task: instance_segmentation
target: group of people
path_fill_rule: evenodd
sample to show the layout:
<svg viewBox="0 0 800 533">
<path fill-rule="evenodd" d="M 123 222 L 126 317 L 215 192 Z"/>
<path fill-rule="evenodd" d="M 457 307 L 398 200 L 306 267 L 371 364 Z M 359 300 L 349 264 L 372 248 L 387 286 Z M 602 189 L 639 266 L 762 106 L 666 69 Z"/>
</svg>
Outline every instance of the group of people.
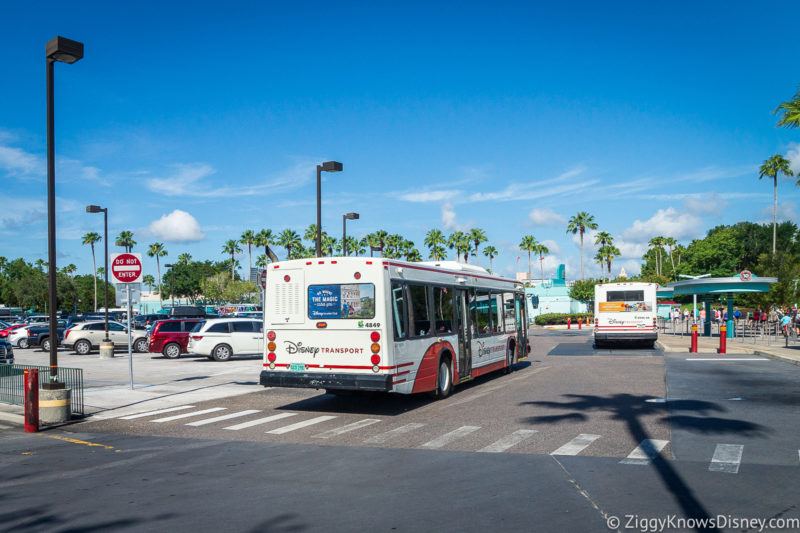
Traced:
<svg viewBox="0 0 800 533">
<path fill-rule="evenodd" d="M 773 305 L 769 311 L 759 307 L 751 311 L 742 312 L 735 306 L 732 317 L 736 320 L 744 319 L 749 328 L 765 328 L 768 323 L 779 323 L 784 335 L 791 335 L 793 331 L 796 335 L 800 335 L 800 317 L 796 303 L 794 306 L 781 308 Z M 674 322 L 691 320 L 691 309 L 674 308 L 672 312 L 672 318 Z M 710 320 L 719 323 L 728 320 L 728 312 L 726 308 L 712 308 Z M 701 324 L 706 322 L 706 312 L 704 307 L 698 307 L 696 320 Z"/>
</svg>

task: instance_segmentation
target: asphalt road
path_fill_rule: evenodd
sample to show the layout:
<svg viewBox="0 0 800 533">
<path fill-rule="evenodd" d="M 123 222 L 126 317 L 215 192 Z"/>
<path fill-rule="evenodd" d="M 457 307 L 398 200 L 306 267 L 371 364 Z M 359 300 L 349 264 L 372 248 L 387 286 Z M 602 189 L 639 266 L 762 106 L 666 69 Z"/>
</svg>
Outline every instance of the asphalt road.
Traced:
<svg viewBox="0 0 800 533">
<path fill-rule="evenodd" d="M 328 531 L 606 531 L 607 519 L 620 518 L 615 530 L 652 530 L 653 519 L 672 519 L 800 518 L 800 472 L 797 406 L 800 401 L 800 367 L 759 358 L 691 360 L 685 355 L 630 348 L 595 351 L 586 332 L 536 332 L 533 355 L 510 374 L 487 376 L 458 389 L 446 400 L 370 395 L 341 398 L 318 391 L 275 389 L 203 402 L 167 413 L 130 415 L 136 418 L 87 421 L 29 436 L 0 426 L 2 476 L 0 480 L 0 529 L 23 531 L 127 530 Z M 686 524 L 661 530 L 715 530 Z M 719 530 L 758 531 L 749 525 Z"/>
</svg>

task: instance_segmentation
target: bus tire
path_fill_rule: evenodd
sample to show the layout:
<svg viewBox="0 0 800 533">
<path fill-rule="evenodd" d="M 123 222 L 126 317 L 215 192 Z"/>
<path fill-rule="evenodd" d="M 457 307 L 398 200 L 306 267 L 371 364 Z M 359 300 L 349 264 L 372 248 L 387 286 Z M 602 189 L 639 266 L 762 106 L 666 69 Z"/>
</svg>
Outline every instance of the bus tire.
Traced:
<svg viewBox="0 0 800 533">
<path fill-rule="evenodd" d="M 506 360 L 507 365 L 504 370 L 504 374 L 510 374 L 512 371 L 512 366 L 514 362 L 515 345 L 512 342 L 507 349 L 507 362 Z"/>
<path fill-rule="evenodd" d="M 438 371 L 437 374 L 437 384 L 435 392 L 436 399 L 443 399 L 449 396 L 452 390 L 453 383 L 452 380 L 453 375 L 451 361 L 449 356 L 445 355 L 440 358 Z"/>
</svg>

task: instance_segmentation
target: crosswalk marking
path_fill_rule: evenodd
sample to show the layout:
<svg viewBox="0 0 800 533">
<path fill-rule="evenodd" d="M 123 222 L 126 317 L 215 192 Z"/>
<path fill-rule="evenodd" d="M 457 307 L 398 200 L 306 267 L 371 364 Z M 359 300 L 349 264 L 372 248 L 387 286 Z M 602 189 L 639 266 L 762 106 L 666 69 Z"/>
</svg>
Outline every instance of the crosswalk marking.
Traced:
<svg viewBox="0 0 800 533">
<path fill-rule="evenodd" d="M 289 417 L 296 416 L 297 413 L 282 413 L 273 415 L 258 419 L 222 428 L 228 430 L 239 430 L 267 423 Z"/>
<path fill-rule="evenodd" d="M 407 433 L 425 426 L 425 424 L 419 423 L 410 423 L 391 430 L 366 439 L 362 442 L 370 444 L 382 444 L 400 435 Z"/>
<path fill-rule="evenodd" d="M 162 423 L 200 415 L 223 410 L 226 410 L 226 408 L 217 407 L 219 408 L 212 408 L 194 412 L 177 415 L 172 416 L 154 420 L 151 422 Z"/>
<path fill-rule="evenodd" d="M 200 426 L 215 423 L 221 421 L 240 417 L 261 412 L 260 410 L 245 410 L 243 411 L 229 414 L 202 420 L 197 421 L 185 424 L 188 426 Z"/>
<path fill-rule="evenodd" d="M 669 441 L 652 439 L 645 439 L 629 454 L 627 458 L 620 461 L 620 464 L 625 464 L 646 465 L 659 454 L 662 449 L 667 445 Z"/>
<path fill-rule="evenodd" d="M 535 430 L 523 430 L 518 430 L 513 433 L 502 438 L 490 445 L 478 450 L 479 452 L 496 453 L 500 453 L 518 444 L 538 432 Z"/>
<path fill-rule="evenodd" d="M 709 471 L 729 473 L 738 473 L 739 467 L 741 462 L 744 446 L 731 444 L 717 444 L 709 467 Z"/>
<path fill-rule="evenodd" d="M 313 425 L 330 420 L 336 418 L 336 416 L 324 415 L 304 421 L 274 429 L 266 432 L 266 433 L 279 435 L 283 434 Z"/>
<path fill-rule="evenodd" d="M 181 406 L 152 411 L 121 417 L 118 419 L 123 420 L 129 420 L 144 417 L 162 414 L 192 408 L 195 406 L 193 405 L 185 405 Z"/>
<path fill-rule="evenodd" d="M 455 430 L 423 444 L 422 447 L 429 448 L 440 448 L 454 441 L 481 428 L 477 426 L 463 426 Z"/>
<path fill-rule="evenodd" d="M 577 455 L 595 441 L 601 437 L 600 435 L 588 434 L 579 434 L 578 436 L 551 453 L 551 455 L 570 455 L 572 456 Z"/>
<path fill-rule="evenodd" d="M 333 437 L 371 425 L 381 421 L 378 419 L 364 419 L 359 421 L 315 435 L 312 437 L 317 438 L 325 439 Z"/>
</svg>

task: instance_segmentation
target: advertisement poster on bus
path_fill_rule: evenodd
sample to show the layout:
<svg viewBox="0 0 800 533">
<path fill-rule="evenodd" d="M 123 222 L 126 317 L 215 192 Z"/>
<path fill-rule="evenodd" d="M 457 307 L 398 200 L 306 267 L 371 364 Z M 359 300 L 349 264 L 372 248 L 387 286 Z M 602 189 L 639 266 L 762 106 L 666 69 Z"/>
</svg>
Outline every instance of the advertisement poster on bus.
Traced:
<svg viewBox="0 0 800 533">
<path fill-rule="evenodd" d="M 311 285 L 308 289 L 308 300 L 309 318 L 315 319 L 364 318 L 373 318 L 375 307 L 374 295 L 375 291 L 373 284 L 333 284 L 329 285 Z"/>
</svg>

